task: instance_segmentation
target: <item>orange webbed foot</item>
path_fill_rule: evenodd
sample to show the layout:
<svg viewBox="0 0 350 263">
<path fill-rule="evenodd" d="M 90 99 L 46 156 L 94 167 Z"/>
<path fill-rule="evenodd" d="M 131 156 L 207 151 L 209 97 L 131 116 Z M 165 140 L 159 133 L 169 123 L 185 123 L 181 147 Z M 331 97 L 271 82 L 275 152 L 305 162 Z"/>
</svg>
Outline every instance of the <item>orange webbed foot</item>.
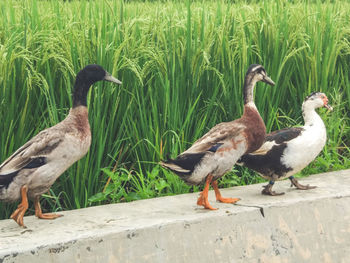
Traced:
<svg viewBox="0 0 350 263">
<path fill-rule="evenodd" d="M 240 198 L 226 198 L 222 197 L 220 192 L 218 188 L 217 181 L 215 180 L 216 181 L 212 181 L 211 183 L 215 192 L 217 202 L 218 201 L 224 203 L 231 203 L 233 204 L 241 200 Z"/>
<path fill-rule="evenodd" d="M 14 212 L 10 217 L 12 219 L 15 221 L 16 221 L 17 224 L 22 227 L 26 227 L 25 226 L 23 222 L 23 218 L 25 213 L 27 209 L 27 208 L 20 206 L 22 207 L 17 208 Z"/>
<path fill-rule="evenodd" d="M 36 215 L 39 219 L 43 219 L 52 220 L 63 216 L 62 214 L 46 213 L 47 214 L 40 213 L 42 214 Z"/>
<path fill-rule="evenodd" d="M 240 198 L 226 198 L 219 196 L 221 197 L 217 198 L 217 201 L 224 203 L 231 203 L 233 204 L 241 200 Z"/>
<path fill-rule="evenodd" d="M 197 201 L 197 205 L 201 205 L 202 206 L 206 209 L 215 210 L 217 210 L 217 208 L 213 208 L 210 204 L 208 200 L 208 194 L 210 183 L 213 177 L 212 175 L 208 175 L 206 179 L 206 183 L 203 191 L 201 192 L 199 197 Z"/>
<path fill-rule="evenodd" d="M 35 216 L 39 218 L 40 219 L 52 220 L 63 216 L 62 214 L 47 213 L 43 214 L 42 211 L 39 200 L 40 198 L 40 196 L 39 196 L 35 197 L 34 205 L 35 207 Z"/>
<path fill-rule="evenodd" d="M 22 202 L 19 204 L 17 209 L 11 214 L 10 218 L 14 220 L 19 226 L 24 227 L 25 227 L 24 223 L 23 222 L 23 218 L 25 213 L 28 208 L 28 204 L 27 193 L 28 187 L 26 186 L 22 186 L 21 188 L 21 192 Z"/>
<path fill-rule="evenodd" d="M 216 210 L 219 208 L 215 208 L 211 206 L 208 200 L 208 197 L 205 198 L 203 195 L 203 193 L 200 193 L 200 195 L 197 201 L 197 205 L 203 206 L 206 209 L 212 210 Z"/>
</svg>

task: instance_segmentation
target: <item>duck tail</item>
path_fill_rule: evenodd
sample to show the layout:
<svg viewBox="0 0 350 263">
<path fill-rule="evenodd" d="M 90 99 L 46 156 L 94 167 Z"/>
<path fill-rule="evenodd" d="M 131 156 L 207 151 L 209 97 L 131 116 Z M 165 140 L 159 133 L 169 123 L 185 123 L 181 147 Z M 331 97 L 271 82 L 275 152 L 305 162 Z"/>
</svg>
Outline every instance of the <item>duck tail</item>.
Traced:
<svg viewBox="0 0 350 263">
<path fill-rule="evenodd" d="M 175 163 L 173 159 L 169 159 L 165 161 L 162 161 L 159 163 L 162 167 L 170 170 L 175 173 L 179 175 L 185 175 L 190 174 L 191 171 L 180 166 Z"/>
<path fill-rule="evenodd" d="M 160 164 L 161 166 L 168 169 L 181 176 L 185 175 L 189 175 L 193 172 L 196 165 L 199 164 L 203 157 L 204 157 L 205 153 L 194 153 L 196 154 L 190 153 L 185 153 L 187 154 L 183 154 L 179 155 L 176 159 L 167 158 L 169 159 L 165 161 L 161 161 Z"/>
</svg>

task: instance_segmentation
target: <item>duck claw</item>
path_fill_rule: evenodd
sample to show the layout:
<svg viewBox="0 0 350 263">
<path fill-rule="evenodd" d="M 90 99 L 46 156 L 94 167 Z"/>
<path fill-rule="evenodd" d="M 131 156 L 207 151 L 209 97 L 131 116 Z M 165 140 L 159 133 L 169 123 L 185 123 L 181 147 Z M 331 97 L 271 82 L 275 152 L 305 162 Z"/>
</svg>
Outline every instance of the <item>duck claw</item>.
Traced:
<svg viewBox="0 0 350 263">
<path fill-rule="evenodd" d="M 303 185 L 298 182 L 296 178 L 289 179 L 291 180 L 291 187 L 295 186 L 297 189 L 302 190 L 307 190 L 317 188 L 317 186 Z"/>
<path fill-rule="evenodd" d="M 272 191 L 272 187 L 273 185 L 271 184 L 269 184 L 262 187 L 264 188 L 261 193 L 265 195 L 276 196 L 282 195 L 286 194 L 284 192 L 278 193 L 274 191 Z"/>
</svg>

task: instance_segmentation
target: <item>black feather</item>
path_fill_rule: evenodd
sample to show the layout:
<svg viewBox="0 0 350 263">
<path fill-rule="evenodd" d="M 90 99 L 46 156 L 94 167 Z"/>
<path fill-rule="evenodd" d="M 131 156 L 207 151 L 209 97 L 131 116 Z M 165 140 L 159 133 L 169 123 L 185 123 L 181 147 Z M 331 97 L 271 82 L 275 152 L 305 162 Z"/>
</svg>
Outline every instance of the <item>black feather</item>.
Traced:
<svg viewBox="0 0 350 263">
<path fill-rule="evenodd" d="M 9 184 L 12 182 L 19 172 L 20 171 L 23 169 L 30 169 L 37 168 L 47 163 L 47 161 L 46 157 L 38 157 L 34 158 L 27 164 L 21 169 L 16 171 L 12 173 L 6 174 L 0 174 L 0 188 L 8 188 Z"/>
<path fill-rule="evenodd" d="M 274 174 L 278 175 L 279 178 L 289 171 L 293 169 L 288 167 L 281 163 L 281 158 L 285 149 L 288 146 L 284 143 L 282 144 L 273 146 L 270 151 L 263 155 L 259 155 L 247 154 L 242 156 L 238 162 L 243 164 L 244 166 L 249 168 L 259 173 L 270 177 Z"/>
<path fill-rule="evenodd" d="M 255 67 L 256 69 L 257 74 L 258 72 L 265 71 L 265 69 L 263 68 L 264 67 L 258 64 L 251 64 L 248 69 L 246 73 L 246 75 L 254 71 L 252 71 Z"/>
<path fill-rule="evenodd" d="M 266 135 L 265 141 L 274 141 L 278 144 L 289 141 L 295 138 L 300 135 L 303 130 L 304 132 L 304 128 L 300 127 L 295 127 L 291 128 L 286 128 L 281 130 L 275 131 Z"/>
<path fill-rule="evenodd" d="M 307 96 L 304 100 L 305 101 L 309 99 L 313 96 L 317 94 L 320 94 L 322 92 L 312 92 L 311 94 Z"/>
<path fill-rule="evenodd" d="M 186 170 L 189 170 L 189 172 L 185 172 L 187 173 L 177 171 L 170 168 L 172 171 L 179 175 L 191 175 L 194 170 L 196 165 L 200 163 L 205 154 L 205 153 L 188 153 L 180 155 L 175 159 L 170 159 L 164 162 L 165 163 L 172 163 Z"/>
<path fill-rule="evenodd" d="M 9 184 L 13 181 L 14 177 L 18 174 L 19 171 L 15 171 L 15 172 L 8 174 L 6 174 L 0 175 L 0 189 L 6 187 L 4 188 L 8 188 Z"/>
<path fill-rule="evenodd" d="M 47 163 L 47 158 L 45 157 L 35 157 L 37 158 L 33 158 L 27 165 L 22 168 L 23 169 L 28 169 L 37 168 L 41 166 L 42 166 Z"/>
<path fill-rule="evenodd" d="M 218 148 L 221 148 L 219 147 L 223 145 L 223 143 L 218 143 L 214 145 L 207 151 L 216 152 Z"/>
</svg>

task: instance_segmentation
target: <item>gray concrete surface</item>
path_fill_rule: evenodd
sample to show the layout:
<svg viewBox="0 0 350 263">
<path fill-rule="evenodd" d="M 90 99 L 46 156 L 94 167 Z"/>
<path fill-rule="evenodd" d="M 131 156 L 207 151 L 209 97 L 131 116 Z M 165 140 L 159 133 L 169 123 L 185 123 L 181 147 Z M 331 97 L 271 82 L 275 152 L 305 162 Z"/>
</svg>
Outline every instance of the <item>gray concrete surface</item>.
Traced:
<svg viewBox="0 0 350 263">
<path fill-rule="evenodd" d="M 220 210 L 208 211 L 196 206 L 197 193 L 152 199 L 63 212 L 64 216 L 53 221 L 40 220 L 32 216 L 25 217 L 26 229 L 21 228 L 12 220 L 0 220 L 0 262 L 125 262 L 237 262 L 326 262 L 345 263 L 350 261 L 350 170 L 341 171 L 310 176 L 299 181 L 304 184 L 317 185 L 318 188 L 306 191 L 291 189 L 289 181 L 277 182 L 273 189 L 277 191 L 285 191 L 287 195 L 274 197 L 261 195 L 261 184 L 223 189 L 222 194 L 226 197 L 239 197 L 243 199 L 236 205 L 216 203 L 213 191 L 209 193 L 211 204 Z"/>
</svg>

